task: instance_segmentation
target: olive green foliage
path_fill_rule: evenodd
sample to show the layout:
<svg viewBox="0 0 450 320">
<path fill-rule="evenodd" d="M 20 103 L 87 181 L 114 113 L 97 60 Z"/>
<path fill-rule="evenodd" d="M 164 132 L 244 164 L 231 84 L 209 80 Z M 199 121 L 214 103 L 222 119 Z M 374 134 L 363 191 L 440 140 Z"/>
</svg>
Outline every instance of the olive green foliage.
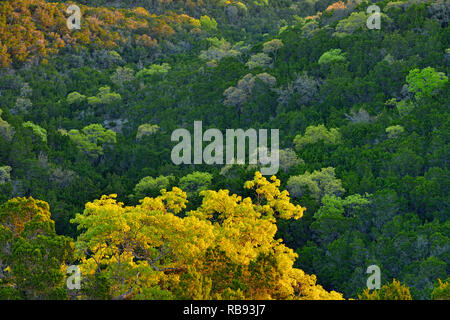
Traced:
<svg viewBox="0 0 450 320">
<path fill-rule="evenodd" d="M 178 185 L 183 191 L 187 192 L 188 196 L 198 195 L 202 191 L 207 190 L 210 188 L 213 176 L 209 173 L 203 172 L 194 172 L 185 176 L 180 179 Z"/>
<path fill-rule="evenodd" d="M 263 44 L 263 52 L 269 55 L 274 54 L 272 55 L 276 55 L 277 51 L 281 48 L 283 47 L 283 43 L 281 40 L 277 39 L 274 39 Z"/>
<path fill-rule="evenodd" d="M 428 1 L 375 2 L 381 9 L 381 30 L 371 30 L 364 26 L 368 2 L 354 1 L 333 5 L 333 0 L 282 1 L 218 0 L 166 1 L 122 0 L 116 16 L 107 15 L 113 2 L 106 0 L 79 0 L 80 4 L 97 7 L 83 9 L 83 13 L 98 12 L 97 19 L 83 19 L 84 28 L 64 38 L 65 47 L 54 53 L 52 35 L 44 30 L 65 28 L 65 20 L 34 21 L 40 12 L 25 5 L 17 15 L 5 17 L 0 9 L 0 28 L 19 28 L 23 40 L 10 47 L 10 39 L 0 45 L 0 65 L 7 63 L 10 67 L 0 69 L 0 203 L 25 195 L 50 203 L 57 233 L 75 238 L 79 235 L 76 226 L 69 221 L 90 202 L 102 195 L 115 194 L 124 207 L 137 205 L 142 197 L 158 195 L 163 188 L 177 186 L 188 192 L 187 212 L 198 207 L 203 199 L 198 190 L 224 190 L 256 200 L 258 196 L 241 188 L 260 166 L 256 165 L 175 165 L 171 160 L 171 132 L 182 127 L 193 133 L 193 121 L 203 121 L 203 129 L 279 129 L 280 169 L 276 175 L 280 182 L 280 190 L 288 190 L 294 203 L 307 208 L 302 220 L 276 221 L 276 237 L 296 252 L 295 267 L 317 276 L 317 281 L 327 289 L 342 292 L 345 298 L 357 298 L 367 286 L 367 266 L 380 265 L 383 284 L 397 280 L 409 288 L 412 299 L 448 299 L 449 231 L 448 109 L 450 98 L 448 78 L 450 61 L 448 0 Z M 60 274 L 51 281 L 39 273 L 44 279 L 40 289 L 17 291 L 18 276 L 2 283 L 2 298 L 54 297 L 42 287 L 60 288 Z M 95 285 L 84 288 L 87 298 L 111 298 L 111 278 L 101 273 L 92 276 Z M 161 291 L 139 293 L 139 297 L 170 298 Z M 28 30 L 43 34 L 47 56 L 39 56 L 41 39 Z M 121 26 L 122 16 L 138 18 L 125 29 Z M 86 39 L 92 44 L 82 45 L 85 30 L 99 30 Z M 9 54 L 24 56 L 22 61 L 8 63 Z M 19 6 L 19 2 L 0 1 L 0 7 Z M 152 14 L 163 14 L 171 23 L 165 24 Z M 147 27 L 141 24 L 146 13 L 150 14 Z M 49 263 L 49 270 L 55 270 L 60 261 Z M 108 30 L 102 23 L 107 20 L 114 22 Z M 9 268 L 2 266 L 2 275 L 8 275 Z M 31 21 L 22 21 L 27 10 Z M 24 279 L 33 279 L 23 270 Z M 50 240 L 40 246 L 53 246 Z M 57 0 L 63 8 L 68 2 Z"/>
<path fill-rule="evenodd" d="M 205 30 L 211 32 L 218 29 L 217 28 L 218 24 L 214 18 L 210 18 L 209 16 L 204 16 L 200 17 L 200 22 L 203 30 Z"/>
<path fill-rule="evenodd" d="M 340 195 L 345 192 L 340 179 L 335 178 L 335 168 L 329 167 L 319 170 L 321 171 L 316 170 L 311 173 L 307 172 L 301 175 L 290 177 L 287 183 L 287 188 L 293 198 L 298 198 L 308 193 L 316 200 L 320 200 L 327 195 Z"/>
<path fill-rule="evenodd" d="M 141 70 L 136 74 L 136 78 L 141 79 L 145 79 L 145 78 L 157 75 L 162 75 L 166 74 L 171 70 L 171 66 L 167 63 L 164 63 L 160 65 L 158 64 L 153 64 Z"/>
<path fill-rule="evenodd" d="M 121 95 L 117 93 L 113 92 L 111 92 L 111 88 L 109 86 L 99 87 L 99 91 L 96 96 L 88 97 L 87 100 L 89 105 L 91 105 L 95 106 L 101 104 L 107 105 L 115 103 L 121 101 Z"/>
<path fill-rule="evenodd" d="M 403 117 L 409 114 L 413 110 L 415 106 L 411 100 L 402 100 L 398 102 L 395 102 L 394 105 L 395 105 L 397 112 L 398 110 L 399 115 Z"/>
<path fill-rule="evenodd" d="M 98 124 L 92 124 L 85 127 L 81 131 L 74 129 L 70 130 L 68 134 L 70 138 L 77 146 L 81 151 L 90 157 L 96 158 L 103 154 L 104 146 L 109 145 L 116 143 L 116 133 L 110 130 L 106 130 L 102 125 Z"/>
<path fill-rule="evenodd" d="M 348 34 L 352 34 L 354 32 L 359 29 L 366 28 L 366 22 L 368 18 L 367 14 L 363 12 L 353 12 L 349 17 L 340 21 L 339 22 L 336 27 L 336 32 L 333 34 L 336 36 L 344 36 Z"/>
<path fill-rule="evenodd" d="M 147 124 L 143 124 L 139 126 L 138 129 L 136 136 L 136 140 L 141 140 L 144 136 L 151 135 L 155 133 L 159 130 L 159 126 L 157 125 Z"/>
<path fill-rule="evenodd" d="M 3 111 L 0 108 L 0 137 L 8 141 L 9 141 L 13 138 L 15 131 L 14 129 L 7 121 L 3 120 L 1 116 Z"/>
<path fill-rule="evenodd" d="M 387 128 L 386 127 L 386 132 L 389 138 L 392 139 L 393 139 L 399 136 L 404 132 L 404 128 L 400 125 L 394 125 L 396 126 L 391 126 Z"/>
<path fill-rule="evenodd" d="M 164 189 L 168 191 L 173 184 L 176 179 L 172 176 L 161 176 L 154 178 L 149 176 L 141 179 L 135 187 L 133 191 L 134 192 L 133 197 L 138 200 L 142 199 L 146 197 L 156 197 L 160 195 L 160 191 Z"/>
<path fill-rule="evenodd" d="M 295 167 L 299 165 L 303 165 L 305 162 L 297 156 L 297 155 L 294 150 L 287 148 L 289 149 L 285 149 L 279 150 L 279 164 L 281 169 L 287 172 L 290 168 Z"/>
<path fill-rule="evenodd" d="M 258 67 L 263 68 L 268 68 L 272 63 L 272 59 L 265 53 L 257 53 L 259 54 L 252 55 L 246 64 L 249 68 L 249 69 L 253 69 Z"/>
<path fill-rule="evenodd" d="M 433 67 L 428 67 L 421 70 L 417 69 L 411 70 L 406 78 L 406 80 L 409 86 L 409 90 L 415 94 L 416 98 L 420 99 L 422 98 L 429 97 L 433 94 L 439 89 L 444 87 L 448 83 L 448 79 L 446 75 L 441 72 L 437 72 Z"/>
<path fill-rule="evenodd" d="M 0 166 L 0 184 L 3 184 L 10 181 L 11 177 L 10 176 L 10 172 L 11 174 L 12 168 L 9 166 Z"/>
<path fill-rule="evenodd" d="M 223 38 L 219 39 L 217 37 L 213 37 L 206 40 L 210 43 L 210 47 L 206 50 L 202 50 L 199 56 L 202 59 L 217 62 L 227 57 L 239 57 L 242 53 L 239 51 L 240 43 L 233 45 L 229 42 Z"/>
<path fill-rule="evenodd" d="M 111 76 L 110 78 L 113 83 L 119 86 L 121 86 L 125 83 L 132 81 L 135 79 L 134 70 L 130 68 L 126 67 L 123 67 L 119 66 Z"/>
<path fill-rule="evenodd" d="M 81 94 L 77 92 L 72 92 L 67 95 L 67 103 L 71 105 L 74 104 L 78 104 L 83 102 L 86 100 L 86 96 Z"/>
<path fill-rule="evenodd" d="M 344 62 L 348 59 L 346 59 L 346 54 L 341 51 L 343 50 L 339 49 L 332 49 L 322 54 L 317 62 L 321 65 L 328 65 L 328 64 Z"/>
</svg>

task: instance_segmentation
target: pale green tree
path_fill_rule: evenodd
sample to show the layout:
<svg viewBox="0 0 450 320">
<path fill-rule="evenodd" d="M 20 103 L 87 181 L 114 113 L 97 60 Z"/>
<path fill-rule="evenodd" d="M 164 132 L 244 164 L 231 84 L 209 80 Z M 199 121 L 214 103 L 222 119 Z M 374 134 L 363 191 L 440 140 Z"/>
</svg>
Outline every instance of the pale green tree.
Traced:
<svg viewBox="0 0 450 320">
<path fill-rule="evenodd" d="M 242 106 L 251 96 L 256 85 L 258 81 L 261 81 L 268 89 L 272 90 L 275 85 L 277 81 L 275 77 L 267 73 L 260 73 L 255 76 L 249 73 L 239 80 L 236 87 L 230 87 L 224 91 L 225 101 L 224 99 L 224 104 L 228 106 L 233 106 L 237 107 L 240 112 L 242 111 Z"/>
<path fill-rule="evenodd" d="M 110 78 L 113 83 L 120 86 L 127 82 L 133 81 L 135 78 L 133 69 L 127 67 L 123 67 L 119 66 L 111 76 Z"/>
<path fill-rule="evenodd" d="M 157 75 L 164 75 L 168 73 L 171 69 L 171 67 L 168 63 L 165 63 L 161 64 L 153 64 L 141 70 L 136 74 L 136 78 L 141 79 Z"/>
<path fill-rule="evenodd" d="M 240 44 L 238 42 L 236 45 L 232 46 L 230 42 L 227 41 L 223 38 L 219 39 L 216 37 L 211 37 L 206 40 L 212 45 L 206 50 L 202 50 L 199 57 L 202 59 L 212 61 L 218 62 L 222 59 L 226 57 L 238 57 L 241 55 L 241 51 L 239 49 Z"/>
<path fill-rule="evenodd" d="M 294 150 L 287 148 L 289 149 L 285 149 L 279 150 L 279 159 L 280 167 L 283 171 L 287 171 L 291 168 L 301 164 L 304 164 L 304 161 L 298 157 Z"/>
<path fill-rule="evenodd" d="M 395 279 L 393 279 L 393 282 L 384 285 L 379 289 L 375 289 L 371 293 L 369 289 L 365 289 L 363 293 L 359 297 L 360 300 L 412 300 L 412 297 L 409 288 Z"/>
<path fill-rule="evenodd" d="M 202 30 L 204 30 L 208 32 L 211 32 L 217 30 L 217 27 L 218 25 L 215 19 L 210 17 L 206 15 L 202 16 L 201 16 L 199 20 L 200 20 Z"/>
<path fill-rule="evenodd" d="M 318 81 L 304 73 L 305 74 L 298 75 L 294 81 L 290 83 L 285 87 L 278 90 L 279 96 L 278 101 L 283 104 L 288 104 L 294 97 L 296 106 L 308 105 L 317 95 L 320 85 Z"/>
<path fill-rule="evenodd" d="M 15 129 L 6 121 L 2 119 L 1 115 L 2 115 L 3 110 L 0 109 L 0 137 L 6 140 L 7 141 L 11 141 L 15 133 Z"/>
<path fill-rule="evenodd" d="M 364 12 L 353 12 L 348 18 L 340 20 L 336 27 L 336 31 L 333 35 L 342 37 L 346 35 L 351 34 L 359 29 L 366 28 L 366 24 L 368 17 L 368 15 Z"/>
<path fill-rule="evenodd" d="M 280 49 L 284 46 L 283 42 L 279 39 L 274 39 L 264 43 L 263 48 L 263 52 L 268 55 L 272 55 L 275 56 L 279 49 Z"/>
<path fill-rule="evenodd" d="M 210 188 L 213 176 L 209 173 L 196 171 L 183 177 L 179 180 L 179 187 L 186 192 L 190 196 L 198 194 L 202 191 Z"/>
<path fill-rule="evenodd" d="M 31 198 L 13 198 L 0 206 L 0 300 L 11 299 L 43 300 L 48 299 L 67 299 L 67 292 L 65 282 L 65 272 L 68 263 L 72 262 L 73 244 L 70 238 L 56 235 L 54 222 L 51 218 L 48 203 Z"/>
<path fill-rule="evenodd" d="M 29 121 L 26 122 L 21 125 L 25 128 L 29 128 L 32 130 L 33 134 L 37 136 L 41 141 L 46 142 L 47 142 L 47 133 L 46 129 L 43 128 L 38 125 L 33 123 Z"/>
<path fill-rule="evenodd" d="M 393 139 L 398 137 L 399 136 L 404 132 L 404 128 L 400 125 L 394 125 L 396 126 L 391 126 L 387 127 L 385 131 L 386 131 L 387 134 L 389 139 Z"/>
<path fill-rule="evenodd" d="M 120 94 L 113 92 L 111 92 L 111 88 L 109 86 L 99 87 L 99 91 L 97 95 L 92 97 L 88 97 L 87 102 L 91 105 L 98 105 L 100 104 L 107 105 L 119 102 L 122 99 Z"/>
<path fill-rule="evenodd" d="M 9 166 L 0 166 L 0 184 L 3 184 L 9 182 L 11 179 L 10 174 L 12 170 L 13 169 Z"/>
</svg>

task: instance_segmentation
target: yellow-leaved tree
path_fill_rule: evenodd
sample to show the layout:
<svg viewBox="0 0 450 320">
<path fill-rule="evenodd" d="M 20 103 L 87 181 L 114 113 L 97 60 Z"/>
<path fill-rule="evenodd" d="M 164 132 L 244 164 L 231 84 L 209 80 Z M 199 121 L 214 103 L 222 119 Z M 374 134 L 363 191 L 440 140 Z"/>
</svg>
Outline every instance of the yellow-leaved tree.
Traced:
<svg viewBox="0 0 450 320">
<path fill-rule="evenodd" d="M 116 195 L 106 196 L 87 204 L 83 214 L 78 214 L 72 222 L 77 223 L 82 232 L 76 243 L 76 251 L 81 263 L 83 294 L 85 298 L 142 299 L 342 299 L 342 294 L 333 291 L 329 292 L 316 283 L 316 277 L 293 267 L 297 255 L 279 239 L 275 239 L 277 219 L 298 219 L 302 217 L 305 208 L 291 203 L 288 192 L 279 190 L 280 182 L 275 176 L 268 180 L 257 171 L 253 180 L 246 183 L 245 188 L 253 190 L 256 195 L 251 199 L 229 194 L 228 190 L 202 191 L 203 201 L 198 209 L 186 212 L 187 194 L 175 186 L 171 191 L 163 190 L 161 196 L 154 198 L 145 198 L 136 206 L 125 206 L 116 200 Z"/>
</svg>

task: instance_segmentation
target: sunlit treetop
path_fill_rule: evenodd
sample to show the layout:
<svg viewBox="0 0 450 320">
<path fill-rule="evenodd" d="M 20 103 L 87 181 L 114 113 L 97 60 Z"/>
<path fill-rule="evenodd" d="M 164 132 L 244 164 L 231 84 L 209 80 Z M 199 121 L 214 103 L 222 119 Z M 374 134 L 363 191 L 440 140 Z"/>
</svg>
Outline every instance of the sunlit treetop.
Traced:
<svg viewBox="0 0 450 320">
<path fill-rule="evenodd" d="M 133 44 L 149 47 L 157 45 L 159 40 L 170 38 L 178 32 L 188 33 L 195 29 L 200 33 L 202 26 L 200 21 L 185 14 L 179 15 L 172 12 L 162 15 L 151 14 L 145 8 L 125 9 L 116 9 L 101 7 L 90 7 L 78 4 L 81 11 L 81 29 L 68 30 L 67 21 L 69 16 L 66 12 L 68 6 L 63 3 L 52 3 L 42 0 L 20 0 L 16 1 L 0 1 L 0 67 L 8 67 L 13 63 L 18 64 L 48 57 L 58 53 L 61 49 L 69 47 L 91 47 L 95 49 L 112 49 L 129 42 Z M 214 21 L 205 17 L 202 22 L 207 28 L 214 29 Z"/>
</svg>

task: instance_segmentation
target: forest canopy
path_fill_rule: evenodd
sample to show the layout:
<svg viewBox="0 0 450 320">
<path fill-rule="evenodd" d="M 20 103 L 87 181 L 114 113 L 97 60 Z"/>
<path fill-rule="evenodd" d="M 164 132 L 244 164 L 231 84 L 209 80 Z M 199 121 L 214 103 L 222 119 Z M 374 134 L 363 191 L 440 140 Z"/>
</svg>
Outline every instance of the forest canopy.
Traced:
<svg viewBox="0 0 450 320">
<path fill-rule="evenodd" d="M 352 1 L 318 0 L 229 0 L 170 0 L 80 1 L 8 0 L 0 2 L 0 299 L 355 299 L 368 300 L 449 299 L 450 222 L 449 217 L 449 144 L 450 4 L 449 0 Z M 262 164 L 175 164 L 171 159 L 172 133 L 179 128 L 191 133 L 199 120 L 205 130 L 279 130 L 279 169 L 274 177 L 260 175 Z M 80 29 L 68 29 L 69 4 L 80 7 Z M 380 288 L 368 288 L 369 266 L 380 268 Z M 81 273 L 81 288 L 73 289 L 67 283 L 75 266 Z M 379 7 L 380 28 L 368 28 L 372 5 Z M 250 142 L 243 147 L 250 158 Z"/>
</svg>

